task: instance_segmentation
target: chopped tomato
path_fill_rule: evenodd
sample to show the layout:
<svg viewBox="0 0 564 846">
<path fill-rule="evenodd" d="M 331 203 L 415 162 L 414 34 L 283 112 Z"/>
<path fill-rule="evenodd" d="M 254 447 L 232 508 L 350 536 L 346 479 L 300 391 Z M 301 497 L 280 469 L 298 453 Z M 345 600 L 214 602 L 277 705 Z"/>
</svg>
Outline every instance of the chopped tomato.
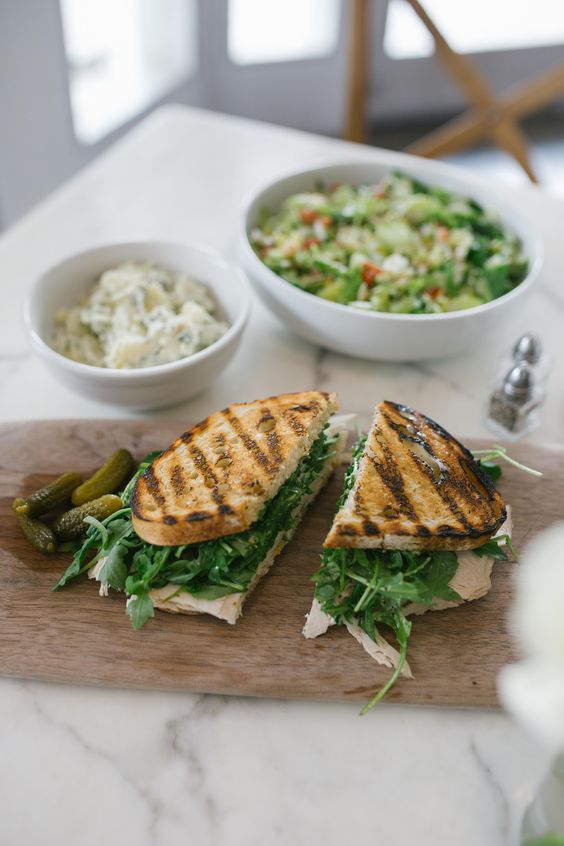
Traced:
<svg viewBox="0 0 564 846">
<path fill-rule="evenodd" d="M 438 286 L 435 286 L 427 290 L 428 295 L 433 299 L 435 299 L 440 295 L 444 292 L 443 291 L 442 287 Z"/>
<path fill-rule="evenodd" d="M 362 276 L 363 280 L 367 286 L 371 287 L 375 281 L 375 277 L 381 273 L 382 273 L 382 269 L 373 263 L 368 262 L 363 265 Z"/>
<path fill-rule="evenodd" d="M 319 246 L 320 242 L 317 238 L 311 237 L 309 238 L 304 239 L 303 244 L 303 248 L 308 249 L 314 246 Z"/>
<path fill-rule="evenodd" d="M 331 216 L 328 215 L 324 215 L 319 218 L 321 223 L 326 227 L 331 226 L 333 222 L 333 220 Z"/>
<path fill-rule="evenodd" d="M 301 221 L 305 224 L 312 224 L 319 216 L 317 212 L 313 209 L 305 208 L 300 209 L 300 217 Z"/>
<path fill-rule="evenodd" d="M 438 240 L 443 242 L 448 239 L 449 231 L 445 226 L 438 226 L 436 230 L 436 235 Z"/>
</svg>

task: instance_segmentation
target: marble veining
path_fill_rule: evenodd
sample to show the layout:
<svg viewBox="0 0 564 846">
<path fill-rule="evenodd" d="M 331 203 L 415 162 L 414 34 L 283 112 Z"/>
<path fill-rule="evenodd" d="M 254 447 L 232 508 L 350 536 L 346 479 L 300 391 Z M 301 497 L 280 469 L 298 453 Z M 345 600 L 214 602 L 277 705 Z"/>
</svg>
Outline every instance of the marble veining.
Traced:
<svg viewBox="0 0 564 846">
<path fill-rule="evenodd" d="M 396 846 L 409 843 L 466 846 L 515 846 L 521 812 L 546 766 L 547 755 L 502 713 L 382 706 L 361 720 L 354 704 L 291 702 L 107 689 L 0 679 L 0 796 L 0 846 L 118 843 L 122 846 L 225 846 L 292 846 L 367 842 Z M 234 224 L 244 194 L 281 171 L 336 156 L 363 157 L 375 154 L 357 146 L 179 107 L 168 107 L 158 112 L 0 239 L 3 297 L 0 315 L 0 409 L 3 422 L 37 418 L 130 416 L 124 412 L 78 397 L 59 387 L 27 347 L 21 319 L 22 302 L 34 277 L 49 264 L 74 251 L 105 241 L 150 237 L 200 241 L 228 253 L 232 250 Z M 521 331 L 539 331 L 554 361 L 540 430 L 532 436 L 538 442 L 562 441 L 564 331 L 562 290 L 561 203 L 535 189 L 503 189 L 541 231 L 546 245 L 546 265 L 541 286 L 521 317 L 466 355 L 454 359 L 402 365 L 354 360 L 315 348 L 292 335 L 256 301 L 245 340 L 226 372 L 203 396 L 157 414 L 185 421 L 195 420 L 228 403 L 289 390 L 313 388 L 339 391 L 342 411 L 357 413 L 360 427 L 368 425 L 374 403 L 383 397 L 409 403 L 429 413 L 459 436 L 488 436 L 482 421 L 482 403 L 501 358 Z"/>
</svg>

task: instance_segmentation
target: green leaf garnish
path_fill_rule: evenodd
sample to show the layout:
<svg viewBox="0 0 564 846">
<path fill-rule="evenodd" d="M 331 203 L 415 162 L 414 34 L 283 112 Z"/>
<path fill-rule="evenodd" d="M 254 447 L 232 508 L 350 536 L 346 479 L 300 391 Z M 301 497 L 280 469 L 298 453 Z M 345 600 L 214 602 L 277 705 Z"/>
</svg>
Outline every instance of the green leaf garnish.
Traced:
<svg viewBox="0 0 564 846">
<path fill-rule="evenodd" d="M 479 557 L 485 557 L 489 556 L 497 560 L 508 561 L 508 556 L 504 549 L 500 546 L 505 543 L 508 547 L 509 535 L 504 535 L 498 537 L 490 538 L 486 543 L 479 547 L 470 550 Z"/>
<path fill-rule="evenodd" d="M 482 467 L 486 464 L 491 466 L 491 463 L 500 460 L 504 461 L 516 468 L 535 477 L 541 477 L 543 473 L 516 461 L 507 454 L 507 449 L 499 444 L 494 444 L 491 449 L 479 450 L 472 451 L 473 455 L 478 458 Z M 501 469 L 497 477 L 501 474 Z"/>
<path fill-rule="evenodd" d="M 482 460 L 479 462 L 482 470 L 486 476 L 488 476 L 494 485 L 500 478 L 502 474 L 502 470 L 500 466 L 496 463 L 491 461 L 486 461 Z"/>
<path fill-rule="evenodd" d="M 154 608 L 153 603 L 148 594 L 141 594 L 130 598 L 126 606 L 126 613 L 130 618 L 134 629 L 139 630 L 154 614 Z"/>
</svg>

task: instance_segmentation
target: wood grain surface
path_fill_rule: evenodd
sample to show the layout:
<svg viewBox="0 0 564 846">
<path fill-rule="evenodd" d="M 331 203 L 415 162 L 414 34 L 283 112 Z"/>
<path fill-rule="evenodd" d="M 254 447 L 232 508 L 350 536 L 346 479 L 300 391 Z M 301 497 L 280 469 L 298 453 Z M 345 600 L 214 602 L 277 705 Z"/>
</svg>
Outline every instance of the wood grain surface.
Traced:
<svg viewBox="0 0 564 846">
<path fill-rule="evenodd" d="M 257 696 L 327 699 L 366 699 L 388 677 L 388 670 L 378 667 L 344 629 L 336 627 L 318 639 L 306 641 L 300 632 L 312 598 L 311 574 L 317 569 L 322 541 L 330 524 L 342 481 L 342 471 L 338 472 L 309 511 L 294 538 L 246 604 L 243 616 L 235 627 L 206 616 L 178 616 L 158 612 L 140 632 L 134 632 L 124 613 L 124 596 L 98 597 L 97 586 L 83 577 L 55 594 L 49 590 L 68 563 L 68 554 L 47 558 L 34 551 L 21 536 L 10 505 L 15 496 L 26 494 L 68 468 L 90 474 L 118 446 L 129 448 L 138 459 L 152 449 L 162 448 L 189 425 L 188 421 L 80 421 L 4 423 L 0 427 L 0 673 L 4 675 L 67 682 Z M 506 625 L 514 564 L 496 563 L 492 590 L 485 598 L 456 609 L 428 614 L 414 620 L 409 657 L 415 679 L 399 681 L 387 701 L 460 706 L 496 706 L 495 680 L 498 668 L 515 657 Z M 511 454 L 544 471 L 544 477 L 538 481 L 507 467 L 500 489 L 514 512 L 514 540 L 517 548 L 541 529 L 564 516 L 564 450 L 514 446 Z"/>
</svg>

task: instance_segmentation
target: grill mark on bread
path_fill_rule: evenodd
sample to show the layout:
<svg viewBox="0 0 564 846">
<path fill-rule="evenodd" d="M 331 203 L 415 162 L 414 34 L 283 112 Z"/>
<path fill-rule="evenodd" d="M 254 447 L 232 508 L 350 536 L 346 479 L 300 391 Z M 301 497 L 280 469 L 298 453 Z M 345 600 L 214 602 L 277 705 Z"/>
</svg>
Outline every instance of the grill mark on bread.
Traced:
<svg viewBox="0 0 564 846">
<path fill-rule="evenodd" d="M 273 466 L 267 456 L 255 440 L 243 427 L 239 419 L 232 414 L 229 408 L 221 411 L 230 426 L 237 435 L 245 448 L 249 453 L 255 462 L 270 476 L 274 476 L 277 470 L 277 466 Z"/>
<path fill-rule="evenodd" d="M 498 498 L 498 493 L 493 483 L 487 475 L 483 473 L 479 465 L 474 458 L 473 453 L 434 420 L 407 406 L 387 401 L 381 404 L 403 416 L 407 414 L 409 422 L 414 422 L 423 429 L 428 428 L 439 440 L 449 444 L 453 455 L 457 455 L 457 462 L 461 469 L 463 477 L 467 477 L 469 471 L 476 484 L 472 486 L 477 487 L 480 500 L 486 499 L 494 511 Z M 503 519 L 506 519 L 506 511 L 504 506 L 503 511 Z M 476 502 L 472 501 L 473 507 Z"/>
<path fill-rule="evenodd" d="M 189 449 L 191 455 L 194 463 L 197 468 L 202 474 L 206 483 L 210 490 L 210 495 L 217 504 L 223 503 L 223 496 L 218 489 L 219 482 L 214 472 L 208 463 L 206 457 L 197 445 L 192 445 Z"/>
<path fill-rule="evenodd" d="M 282 463 L 283 459 L 280 450 L 280 445 L 277 432 L 274 430 L 267 434 L 267 443 L 269 450 L 271 453 L 274 461 L 278 463 Z"/>
<path fill-rule="evenodd" d="M 478 497 L 482 500 L 486 500 L 491 505 L 494 498 L 494 494 L 490 488 L 486 486 L 485 481 L 490 481 L 484 475 L 480 467 L 472 457 L 470 459 L 465 456 L 459 456 L 458 463 L 462 473 L 466 475 L 470 475 L 473 489 L 477 492 Z"/>
<path fill-rule="evenodd" d="M 291 429 L 298 435 L 302 435 L 306 432 L 306 428 L 300 420 L 294 415 L 288 412 L 285 416 L 288 423 Z"/>
<path fill-rule="evenodd" d="M 143 475 L 146 487 L 154 501 L 160 506 L 164 507 L 166 500 L 160 489 L 160 484 L 158 479 L 154 473 L 153 467 L 151 464 L 146 470 Z"/>
<path fill-rule="evenodd" d="M 368 514 L 365 503 L 360 490 L 356 490 L 353 495 L 355 506 L 356 513 L 366 522 L 369 522 Z"/>
<path fill-rule="evenodd" d="M 405 490 L 403 478 L 391 451 L 387 444 L 379 441 L 379 446 L 383 454 L 384 462 L 379 462 L 375 455 L 368 453 L 367 456 L 382 481 L 394 498 L 402 513 L 406 515 L 415 522 L 418 518 L 413 506 Z"/>
<path fill-rule="evenodd" d="M 280 464 L 284 461 L 280 449 L 280 443 L 278 433 L 276 427 L 277 423 L 276 419 L 272 414 L 269 408 L 265 406 L 259 424 L 259 429 L 263 423 L 270 425 L 270 421 L 272 421 L 272 429 L 265 429 L 267 447 L 271 455 L 271 460 L 273 463 Z"/>
<path fill-rule="evenodd" d="M 319 410 L 319 404 L 313 400 L 310 404 L 297 404 L 290 407 L 290 411 L 294 411 L 307 412 L 311 411 L 316 412 Z"/>
<path fill-rule="evenodd" d="M 467 518 L 447 489 L 447 486 L 455 486 L 456 490 L 472 506 L 476 505 L 471 497 L 468 497 L 468 493 L 465 487 L 460 481 L 445 475 L 441 480 L 441 484 L 436 483 L 432 469 L 427 466 L 424 461 L 412 453 L 408 450 L 410 458 L 414 462 L 418 472 L 429 480 L 433 485 L 434 489 L 440 498 L 459 525 L 452 528 L 459 532 L 462 530 L 469 533 L 474 530 L 474 526 Z M 423 439 L 418 441 L 434 458 L 432 450 L 427 442 Z"/>
<path fill-rule="evenodd" d="M 217 483 L 217 479 L 200 448 L 193 444 L 189 449 L 190 454 L 194 463 L 194 464 L 203 476 L 205 481 L 212 482 L 215 486 Z"/>
<path fill-rule="evenodd" d="M 212 518 L 214 515 L 206 511 L 196 511 L 192 512 L 185 517 L 185 522 L 197 522 Z"/>
<path fill-rule="evenodd" d="M 476 532 L 476 526 L 468 518 L 452 495 L 452 491 L 467 504 L 471 514 L 476 505 L 476 499 L 472 491 L 477 491 L 481 506 L 484 507 L 483 495 L 474 483 L 467 470 L 461 467 L 459 453 L 461 445 L 436 423 L 433 427 L 420 413 L 403 407 L 402 412 L 408 412 L 415 421 L 409 420 L 415 424 L 416 431 L 413 436 L 402 433 L 402 424 L 399 424 L 384 411 L 381 415 L 402 444 L 406 440 L 410 440 L 421 445 L 433 461 L 442 463 L 441 478 L 436 481 L 432 467 L 427 466 L 424 460 L 412 452 L 408 446 L 407 452 L 420 474 L 425 475 L 433 485 L 436 492 L 459 525 L 449 527 L 450 532 L 461 534 L 472 534 Z M 457 457 L 457 462 L 460 473 L 456 473 L 456 467 L 446 466 L 436 454 L 426 435 L 428 429 L 440 435 L 443 441 L 447 443 Z M 488 496 L 486 500 L 491 516 L 491 504 Z M 446 533 L 439 529 L 440 534 Z M 445 529 L 446 525 L 440 528 Z M 474 477 L 479 481 L 474 473 Z"/>
<path fill-rule="evenodd" d="M 172 469 L 170 477 L 171 484 L 175 494 L 177 497 L 181 497 L 186 491 L 186 480 L 184 475 L 184 471 L 181 465 L 175 464 Z"/>
</svg>

